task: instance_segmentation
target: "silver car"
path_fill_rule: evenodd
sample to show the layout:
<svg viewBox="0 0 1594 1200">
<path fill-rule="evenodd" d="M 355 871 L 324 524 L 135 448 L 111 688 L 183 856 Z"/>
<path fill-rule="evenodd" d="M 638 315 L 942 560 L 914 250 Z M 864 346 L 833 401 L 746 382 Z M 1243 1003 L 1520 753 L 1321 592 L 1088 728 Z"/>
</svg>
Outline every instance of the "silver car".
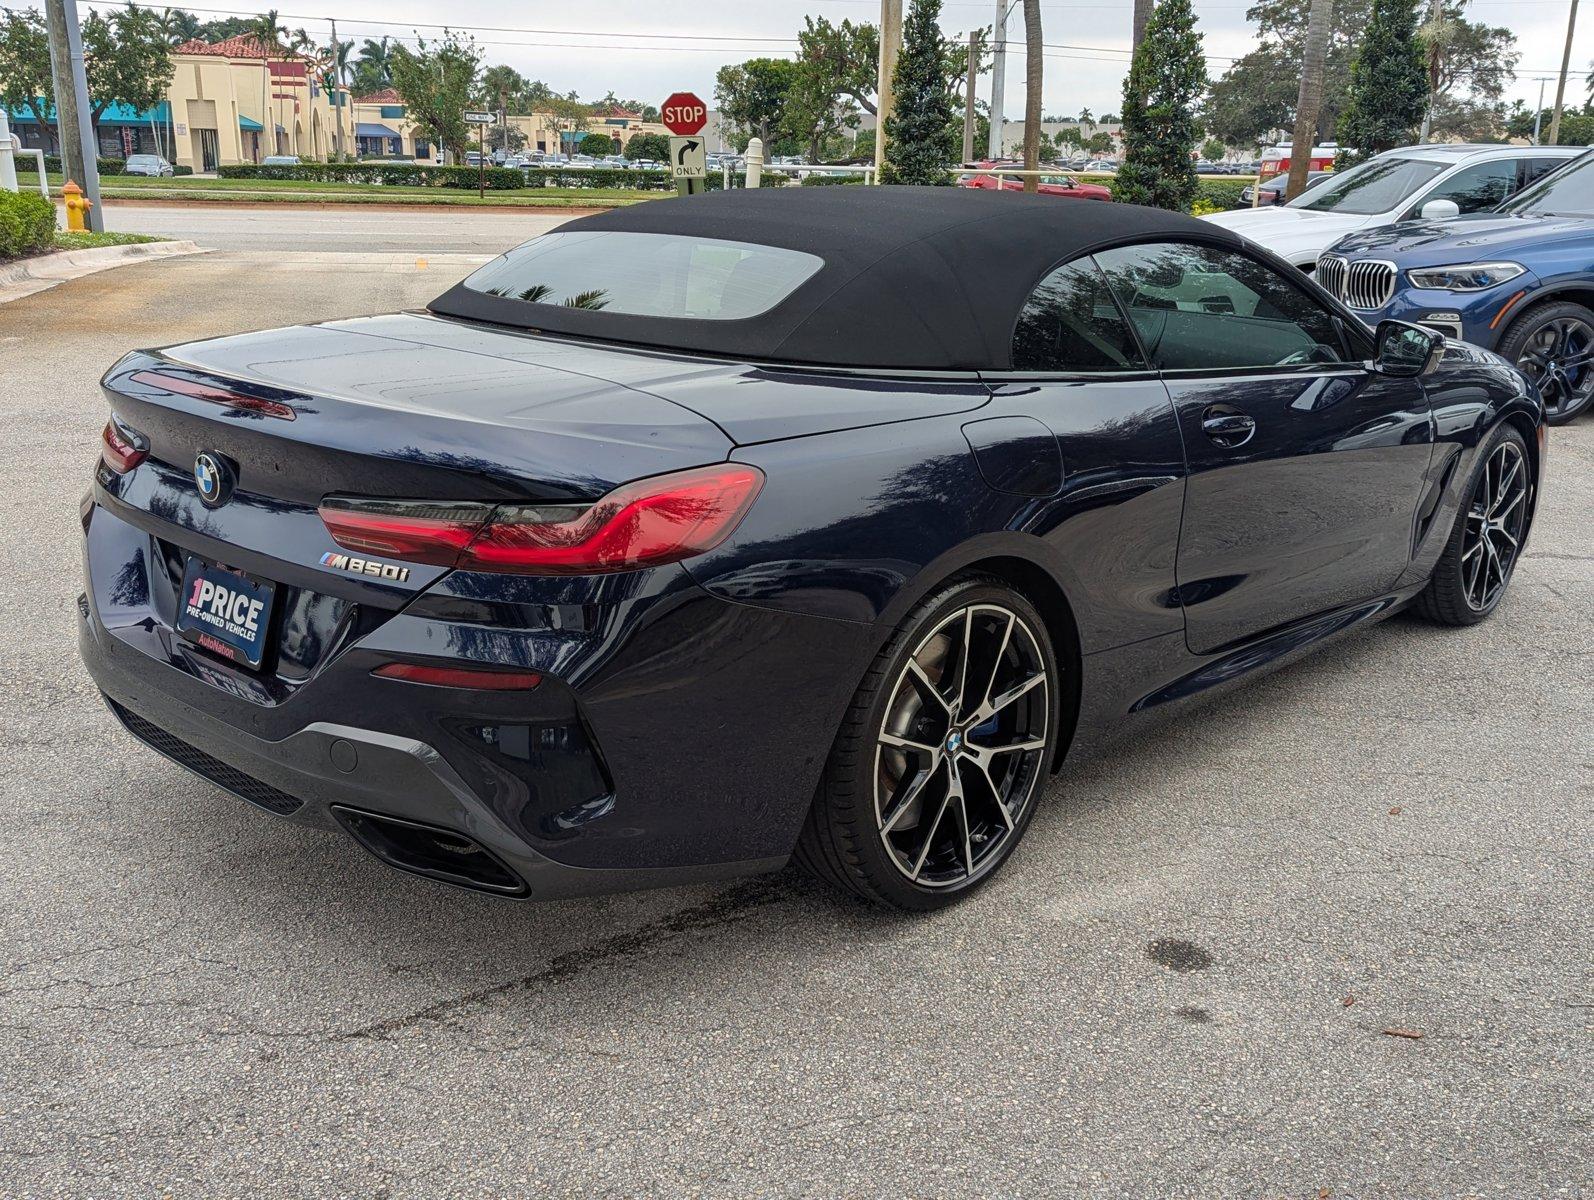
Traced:
<svg viewBox="0 0 1594 1200">
<path fill-rule="evenodd" d="M 174 166 L 162 156 L 153 154 L 134 154 L 126 159 L 123 169 L 123 175 L 137 175 L 154 177 L 174 176 Z"/>
</svg>

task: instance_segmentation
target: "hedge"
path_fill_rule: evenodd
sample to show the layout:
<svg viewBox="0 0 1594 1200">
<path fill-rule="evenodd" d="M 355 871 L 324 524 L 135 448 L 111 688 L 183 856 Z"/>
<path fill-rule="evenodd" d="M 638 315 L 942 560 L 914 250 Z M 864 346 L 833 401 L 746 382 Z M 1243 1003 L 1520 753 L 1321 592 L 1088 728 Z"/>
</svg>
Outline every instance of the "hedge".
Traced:
<svg viewBox="0 0 1594 1200">
<path fill-rule="evenodd" d="M 0 191 L 0 259 L 15 258 L 40 252 L 53 246 L 56 223 L 54 204 L 37 193 Z"/>
<path fill-rule="evenodd" d="M 124 173 L 125 159 L 101 157 L 97 159 L 98 173 L 102 176 L 119 176 Z M 25 152 L 14 156 L 14 164 L 18 173 L 36 174 L 37 159 L 30 153 Z M 63 169 L 61 156 L 46 154 L 45 159 L 46 173 L 61 173 Z"/>
<path fill-rule="evenodd" d="M 1241 202 L 1241 192 L 1253 182 L 1248 179 L 1208 179 L 1204 178 L 1199 180 L 1194 206 L 1197 211 L 1224 211 L 1240 207 Z"/>
<path fill-rule="evenodd" d="M 472 190 L 483 184 L 489 190 L 511 190 L 529 187 L 585 187 L 607 189 L 666 189 L 671 185 L 665 172 L 621 169 L 541 167 L 524 168 L 452 166 L 444 167 L 398 162 L 360 162 L 352 163 L 303 163 L 295 165 L 235 164 L 217 168 L 220 178 L 443 188 Z"/>
</svg>

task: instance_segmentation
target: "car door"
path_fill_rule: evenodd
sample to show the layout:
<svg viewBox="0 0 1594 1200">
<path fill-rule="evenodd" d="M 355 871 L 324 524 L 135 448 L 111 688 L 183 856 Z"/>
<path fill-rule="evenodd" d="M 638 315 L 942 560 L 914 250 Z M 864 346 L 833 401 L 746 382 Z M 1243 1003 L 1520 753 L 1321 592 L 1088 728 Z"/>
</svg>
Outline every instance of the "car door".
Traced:
<svg viewBox="0 0 1594 1200">
<path fill-rule="evenodd" d="M 1015 324 L 1011 371 L 983 374 L 992 391 L 992 401 L 964 431 L 988 480 L 1006 490 L 1037 496 L 1038 513 L 1030 528 L 1048 542 L 1063 570 L 1086 654 L 1158 636 L 1177 637 L 1185 622 L 1176 600 L 1175 564 L 1182 511 L 1185 467 L 1180 431 L 1166 390 L 1142 355 L 1134 335 L 1096 265 L 1087 257 L 1051 269 L 1034 289 Z M 1013 483 L 994 478 L 988 463 L 1005 453 Z"/>
<path fill-rule="evenodd" d="M 1099 252 L 1096 258 L 1170 393 L 1189 469 L 1176 571 L 1190 650 L 1213 653 L 1313 615 L 1381 595 L 1391 588 L 1411 558 L 1417 510 L 1433 444 L 1429 405 L 1419 382 L 1376 374 L 1363 363 L 1372 348 L 1364 330 L 1342 320 L 1307 289 L 1255 257 L 1234 248 L 1184 243 L 1149 243 Z"/>
</svg>

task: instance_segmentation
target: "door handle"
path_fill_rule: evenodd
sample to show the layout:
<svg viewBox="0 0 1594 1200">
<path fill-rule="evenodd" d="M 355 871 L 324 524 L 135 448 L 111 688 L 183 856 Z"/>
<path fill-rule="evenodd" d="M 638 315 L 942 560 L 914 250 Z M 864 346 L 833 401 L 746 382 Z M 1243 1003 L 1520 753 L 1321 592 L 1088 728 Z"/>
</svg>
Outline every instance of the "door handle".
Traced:
<svg viewBox="0 0 1594 1200">
<path fill-rule="evenodd" d="M 1231 406 L 1218 404 L 1208 406 L 1202 413 L 1201 426 L 1203 433 L 1215 443 L 1226 448 L 1233 448 L 1245 444 L 1255 434 L 1256 422 L 1251 416 Z"/>
</svg>

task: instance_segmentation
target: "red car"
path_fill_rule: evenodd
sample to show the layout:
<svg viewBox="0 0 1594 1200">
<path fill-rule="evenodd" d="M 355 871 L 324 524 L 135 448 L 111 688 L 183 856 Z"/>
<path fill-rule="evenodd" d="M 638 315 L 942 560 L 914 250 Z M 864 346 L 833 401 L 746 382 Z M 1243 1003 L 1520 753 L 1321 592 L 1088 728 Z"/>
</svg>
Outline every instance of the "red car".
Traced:
<svg viewBox="0 0 1594 1200">
<path fill-rule="evenodd" d="M 1038 191 L 1043 194 L 1110 201 L 1111 193 L 1108 187 L 1090 183 L 1083 183 L 1068 175 L 1057 173 L 1040 176 Z M 978 188 L 1023 191 L 1023 178 L 997 176 L 992 174 L 971 174 L 960 177 L 958 186 Z M 1022 163 L 1000 163 L 985 161 L 974 165 L 978 168 L 999 170 L 1003 168 L 1022 170 Z"/>
</svg>

